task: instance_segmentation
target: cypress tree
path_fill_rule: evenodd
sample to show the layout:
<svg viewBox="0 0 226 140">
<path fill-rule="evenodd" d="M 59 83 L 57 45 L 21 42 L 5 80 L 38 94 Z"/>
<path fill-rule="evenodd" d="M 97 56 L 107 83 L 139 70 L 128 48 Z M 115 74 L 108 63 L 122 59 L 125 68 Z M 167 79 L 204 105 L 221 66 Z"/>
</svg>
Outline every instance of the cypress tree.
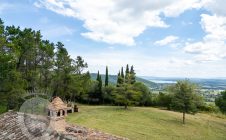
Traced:
<svg viewBox="0 0 226 140">
<path fill-rule="evenodd" d="M 98 86 L 97 92 L 97 96 L 99 99 L 100 102 L 102 99 L 102 79 L 100 74 L 98 70 L 97 79 L 98 83 L 97 88 Z"/>
<path fill-rule="evenodd" d="M 125 77 L 124 75 L 123 66 L 121 69 L 121 73 L 122 83 L 123 85 Z"/>
<path fill-rule="evenodd" d="M 103 100 L 102 89 L 102 80 L 101 75 L 99 75 L 98 88 L 98 93 L 99 103 Z"/>
<path fill-rule="evenodd" d="M 120 80 L 121 74 L 120 76 L 120 71 L 118 72 L 117 81 L 117 86 L 121 85 L 120 84 Z"/>
<path fill-rule="evenodd" d="M 134 70 L 133 66 L 132 64 L 130 71 L 130 78 L 131 84 L 134 84 L 136 81 L 136 77 L 135 76 L 136 74 Z"/>
<path fill-rule="evenodd" d="M 105 87 L 108 86 L 108 81 L 109 83 L 108 79 L 109 80 L 108 70 L 108 66 L 106 66 L 106 70 L 105 79 Z"/>
<path fill-rule="evenodd" d="M 98 80 L 99 83 L 98 85 L 99 89 L 100 94 L 102 91 L 102 79 L 100 74 L 99 77 L 99 82 Z"/>
<path fill-rule="evenodd" d="M 100 71 L 98 71 L 96 80 L 99 81 L 99 76 L 100 78 L 99 72 Z"/>
<path fill-rule="evenodd" d="M 126 68 L 125 79 L 125 83 L 130 83 L 129 77 L 130 78 L 129 65 L 127 64 Z"/>
</svg>

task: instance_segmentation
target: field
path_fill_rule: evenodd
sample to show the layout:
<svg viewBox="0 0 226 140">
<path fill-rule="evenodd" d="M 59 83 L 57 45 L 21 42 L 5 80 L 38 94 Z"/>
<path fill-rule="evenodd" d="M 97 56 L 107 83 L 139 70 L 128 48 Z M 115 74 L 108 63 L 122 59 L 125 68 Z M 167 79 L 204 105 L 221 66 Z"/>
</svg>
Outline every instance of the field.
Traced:
<svg viewBox="0 0 226 140">
<path fill-rule="evenodd" d="M 92 128 L 116 135 L 126 137 L 132 140 L 148 140 L 152 139 L 157 140 L 180 139 L 197 140 L 226 140 L 226 119 L 219 118 L 209 115 L 205 114 L 187 115 L 186 121 L 186 125 L 181 124 L 181 120 L 182 114 L 180 113 L 158 109 L 159 108 L 132 107 L 127 110 L 125 110 L 119 107 L 103 106 L 85 106 L 81 105 L 83 106 L 79 106 L 79 113 L 69 114 L 67 118 L 67 122 Z"/>
</svg>

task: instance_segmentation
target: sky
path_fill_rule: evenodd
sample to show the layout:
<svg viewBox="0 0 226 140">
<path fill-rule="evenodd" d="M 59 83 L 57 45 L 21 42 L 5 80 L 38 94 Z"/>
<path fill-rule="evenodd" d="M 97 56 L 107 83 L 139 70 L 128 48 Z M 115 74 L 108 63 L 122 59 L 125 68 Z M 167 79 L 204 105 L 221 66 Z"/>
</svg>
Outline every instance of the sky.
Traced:
<svg viewBox="0 0 226 140">
<path fill-rule="evenodd" d="M 22 28 L 31 28 L 35 30 L 40 30 L 43 36 L 43 39 L 47 39 L 55 43 L 60 41 L 64 44 L 72 58 L 76 58 L 79 54 L 88 64 L 88 70 L 93 73 L 100 71 L 100 73 L 105 73 L 105 67 L 108 66 L 110 74 L 117 74 L 120 68 L 126 64 L 133 65 L 138 76 L 174 77 L 193 78 L 219 78 L 226 77 L 226 4 L 225 0 L 138 0 L 42 0 L 0 0 L 0 18 L 4 21 L 5 25 L 14 25 Z"/>
</svg>

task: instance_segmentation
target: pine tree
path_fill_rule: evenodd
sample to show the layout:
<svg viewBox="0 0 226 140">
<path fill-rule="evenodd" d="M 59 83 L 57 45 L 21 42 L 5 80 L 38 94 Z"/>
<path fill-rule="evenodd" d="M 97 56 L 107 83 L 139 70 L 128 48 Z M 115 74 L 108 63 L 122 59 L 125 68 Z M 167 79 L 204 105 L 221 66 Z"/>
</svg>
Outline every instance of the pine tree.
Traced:
<svg viewBox="0 0 226 140">
<path fill-rule="evenodd" d="M 97 82 L 99 82 L 98 86 L 99 88 L 99 92 L 102 93 L 102 79 L 100 74 L 99 76 L 99 81 Z"/>
<path fill-rule="evenodd" d="M 105 80 L 105 87 L 108 86 L 108 82 L 110 81 L 108 81 L 109 77 L 108 72 L 108 67 L 106 65 L 106 69 Z"/>
<path fill-rule="evenodd" d="M 199 105 L 204 103 L 203 102 L 203 101 L 197 93 L 196 95 L 197 89 L 197 85 L 193 83 L 192 83 L 188 80 L 182 80 L 184 81 L 179 81 L 174 85 L 173 85 L 170 87 L 169 88 L 174 95 L 171 102 L 171 105 L 170 105 L 174 110 L 179 111 L 183 113 L 183 124 L 185 124 L 185 114 L 188 113 L 197 113 Z"/>
<path fill-rule="evenodd" d="M 102 79 L 100 74 L 98 70 L 96 81 L 97 79 L 98 84 L 97 85 L 97 94 L 96 92 L 97 97 L 99 100 L 100 102 L 102 99 Z"/>
<path fill-rule="evenodd" d="M 123 67 L 121 68 L 121 72 L 122 84 L 124 83 L 124 79 L 125 79 Z"/>
<path fill-rule="evenodd" d="M 118 88 L 120 84 L 120 80 L 121 74 L 120 76 L 120 71 L 118 73 L 117 80 L 117 84 Z"/>
<path fill-rule="evenodd" d="M 100 77 L 99 71 L 98 70 L 96 81 L 99 81 L 99 77 Z"/>
<path fill-rule="evenodd" d="M 125 83 L 129 84 L 130 82 L 130 78 L 129 65 L 127 64 L 126 68 L 125 79 Z"/>
<path fill-rule="evenodd" d="M 131 84 L 134 84 L 136 81 L 136 77 L 135 76 L 136 74 L 134 70 L 133 66 L 132 64 L 130 71 L 130 78 Z"/>
<path fill-rule="evenodd" d="M 98 93 L 99 103 L 103 100 L 102 87 L 102 80 L 101 75 L 99 75 L 98 88 Z"/>
</svg>

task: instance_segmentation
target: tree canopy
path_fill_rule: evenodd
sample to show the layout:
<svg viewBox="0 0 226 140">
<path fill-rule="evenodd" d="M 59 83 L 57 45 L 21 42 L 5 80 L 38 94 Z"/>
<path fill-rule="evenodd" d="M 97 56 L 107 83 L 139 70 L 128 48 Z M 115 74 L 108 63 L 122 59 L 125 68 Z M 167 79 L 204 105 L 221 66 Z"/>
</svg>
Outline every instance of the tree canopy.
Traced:
<svg viewBox="0 0 226 140">
<path fill-rule="evenodd" d="M 215 99 L 215 103 L 220 109 L 222 113 L 226 114 L 226 91 L 221 92 L 221 95 L 217 98 Z"/>
<path fill-rule="evenodd" d="M 189 81 L 190 80 L 182 80 L 184 81 L 179 81 L 174 85 L 169 88 L 172 93 L 174 93 L 171 104 L 171 108 L 177 111 L 179 111 L 183 113 L 183 123 L 185 123 L 185 113 L 195 113 L 198 111 L 198 107 L 203 103 L 203 101 L 198 94 L 197 90 L 197 86 Z"/>
</svg>

